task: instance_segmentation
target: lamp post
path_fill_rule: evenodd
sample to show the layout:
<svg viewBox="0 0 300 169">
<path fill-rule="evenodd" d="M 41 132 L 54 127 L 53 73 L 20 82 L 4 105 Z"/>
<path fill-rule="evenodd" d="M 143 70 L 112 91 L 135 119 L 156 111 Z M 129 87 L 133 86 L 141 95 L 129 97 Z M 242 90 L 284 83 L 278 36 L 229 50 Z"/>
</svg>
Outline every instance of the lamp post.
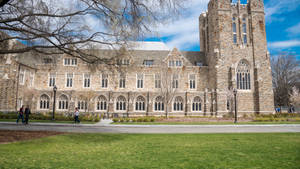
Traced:
<svg viewBox="0 0 300 169">
<path fill-rule="evenodd" d="M 56 98 L 56 94 L 57 88 L 55 84 L 53 88 L 54 95 L 53 108 L 52 118 L 53 122 L 55 120 L 54 113 L 55 115 L 55 110 Z"/>
<path fill-rule="evenodd" d="M 237 123 L 237 99 L 236 98 L 237 94 L 237 90 L 235 88 L 233 91 L 234 96 L 235 108 L 235 118 L 234 123 Z"/>
</svg>

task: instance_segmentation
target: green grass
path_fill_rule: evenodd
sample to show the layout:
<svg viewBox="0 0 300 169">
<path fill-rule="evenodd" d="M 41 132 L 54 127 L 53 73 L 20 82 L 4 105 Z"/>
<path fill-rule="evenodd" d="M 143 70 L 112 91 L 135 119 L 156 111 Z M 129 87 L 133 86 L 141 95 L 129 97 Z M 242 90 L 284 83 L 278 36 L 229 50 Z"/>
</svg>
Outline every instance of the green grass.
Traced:
<svg viewBox="0 0 300 169">
<path fill-rule="evenodd" d="M 232 122 L 126 122 L 121 123 L 119 122 L 113 123 L 111 124 L 122 125 L 247 125 L 251 124 L 256 125 L 260 125 L 277 124 L 300 124 L 300 121 L 283 121 L 281 122 L 239 122 L 236 124 Z"/>
<path fill-rule="evenodd" d="M 72 124 L 75 122 L 73 121 L 60 121 L 44 120 L 29 120 L 29 123 L 63 123 Z M 0 119 L 0 122 L 16 122 L 17 119 Z M 95 124 L 96 122 L 85 121 L 81 121 L 82 124 Z M 22 123 L 22 121 L 20 118 L 19 123 Z"/>
<path fill-rule="evenodd" d="M 138 168 L 142 169 L 149 168 L 181 168 L 185 169 L 202 168 L 236 168 L 243 169 L 247 168 L 278 169 L 295 169 L 300 167 L 300 133 L 279 133 L 277 134 L 168 134 L 143 135 L 139 134 L 71 134 L 55 136 L 34 140 L 8 144 L 0 145 L 0 168 L 95 168 Z"/>
</svg>

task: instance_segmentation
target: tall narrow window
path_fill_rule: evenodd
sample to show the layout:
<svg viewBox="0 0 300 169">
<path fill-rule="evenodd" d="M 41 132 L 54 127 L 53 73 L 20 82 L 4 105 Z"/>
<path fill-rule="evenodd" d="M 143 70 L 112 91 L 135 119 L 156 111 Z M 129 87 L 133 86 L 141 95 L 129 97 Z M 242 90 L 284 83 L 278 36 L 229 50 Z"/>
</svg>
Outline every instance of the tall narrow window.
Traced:
<svg viewBox="0 0 300 169">
<path fill-rule="evenodd" d="M 248 61 L 242 60 L 238 65 L 236 73 L 237 83 L 237 89 L 242 90 L 250 90 L 251 88 L 250 66 L 249 65 L 247 62 Z"/>
<path fill-rule="evenodd" d="M 244 44 L 247 44 L 247 29 L 246 18 L 243 18 L 242 31 L 243 29 L 243 40 Z"/>
<path fill-rule="evenodd" d="M 145 101 L 144 97 L 140 96 L 136 99 L 136 105 L 135 110 L 138 111 L 145 111 Z"/>
<path fill-rule="evenodd" d="M 56 83 L 56 74 L 55 73 L 51 73 L 49 77 L 49 87 L 54 87 Z"/>
<path fill-rule="evenodd" d="M 98 97 L 97 106 L 97 110 L 104 111 L 102 110 L 107 110 L 107 101 L 105 97 L 104 96 L 100 96 Z"/>
<path fill-rule="evenodd" d="M 22 85 L 24 85 L 25 81 L 25 70 L 20 70 L 19 77 L 19 83 Z"/>
<path fill-rule="evenodd" d="M 122 72 L 119 76 L 119 88 L 125 88 L 126 86 L 126 75 L 123 73 Z"/>
<path fill-rule="evenodd" d="M 30 72 L 30 81 L 29 86 L 32 87 L 34 86 L 34 73 L 32 72 Z"/>
<path fill-rule="evenodd" d="M 190 76 L 189 74 L 189 79 L 190 89 L 195 89 L 196 87 L 196 75 L 195 74 L 191 74 Z"/>
<path fill-rule="evenodd" d="M 137 88 L 143 88 L 144 84 L 143 86 L 144 78 L 143 80 L 144 76 L 143 74 L 137 74 Z"/>
<path fill-rule="evenodd" d="M 155 74 L 155 88 L 161 88 L 161 75 L 159 74 Z"/>
<path fill-rule="evenodd" d="M 178 88 L 179 86 L 179 76 L 177 74 L 173 74 L 172 79 L 172 87 L 174 88 Z"/>
<path fill-rule="evenodd" d="M 157 96 L 159 97 L 156 97 L 154 105 L 154 110 L 157 111 L 164 111 L 164 102 L 162 97 L 161 96 Z"/>
<path fill-rule="evenodd" d="M 101 84 L 102 88 L 107 88 L 108 86 L 108 74 L 102 74 L 102 80 Z"/>
<path fill-rule="evenodd" d="M 233 37 L 233 43 L 235 43 L 236 45 L 237 41 L 237 32 L 236 19 L 234 16 L 232 19 L 232 23 Z"/>
<path fill-rule="evenodd" d="M 90 74 L 84 74 L 84 86 L 85 88 L 89 88 L 90 87 L 90 83 L 91 79 L 90 78 Z"/>
<path fill-rule="evenodd" d="M 173 105 L 173 110 L 176 111 L 183 111 L 183 99 L 179 96 L 175 98 Z"/>
<path fill-rule="evenodd" d="M 49 96 L 48 96 L 44 94 L 44 96 L 43 94 L 40 98 L 40 109 L 45 110 L 49 109 L 49 104 L 50 100 Z"/>
<path fill-rule="evenodd" d="M 66 87 L 73 87 L 73 73 L 67 73 L 67 78 Z"/>
</svg>

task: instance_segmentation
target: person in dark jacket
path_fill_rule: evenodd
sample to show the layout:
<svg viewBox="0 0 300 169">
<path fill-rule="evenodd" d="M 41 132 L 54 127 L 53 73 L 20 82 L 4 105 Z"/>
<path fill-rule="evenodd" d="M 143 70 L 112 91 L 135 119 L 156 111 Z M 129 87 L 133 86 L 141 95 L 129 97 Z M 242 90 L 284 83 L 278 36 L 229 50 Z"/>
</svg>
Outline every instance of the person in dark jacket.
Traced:
<svg viewBox="0 0 300 169">
<path fill-rule="evenodd" d="M 19 111 L 18 114 L 17 121 L 16 122 L 18 125 L 19 119 L 22 119 L 22 123 L 24 123 L 24 106 L 22 106 Z"/>
<path fill-rule="evenodd" d="M 29 116 L 31 113 L 29 106 L 28 105 L 25 109 L 25 124 L 28 124 Z"/>
</svg>

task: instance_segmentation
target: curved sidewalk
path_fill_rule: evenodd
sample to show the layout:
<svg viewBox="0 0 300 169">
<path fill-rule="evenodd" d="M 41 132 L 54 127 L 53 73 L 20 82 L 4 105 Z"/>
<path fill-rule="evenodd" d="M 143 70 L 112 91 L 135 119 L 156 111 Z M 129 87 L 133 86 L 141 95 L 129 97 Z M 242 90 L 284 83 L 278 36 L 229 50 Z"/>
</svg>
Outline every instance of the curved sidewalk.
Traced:
<svg viewBox="0 0 300 169">
<path fill-rule="evenodd" d="M 9 122 L 0 122 L 0 130 L 15 130 L 38 131 L 53 131 L 64 132 L 87 133 L 150 133 L 199 133 L 281 133 L 296 132 L 300 132 L 300 124 L 290 124 L 268 125 L 120 125 L 98 124 L 76 124 L 78 125 L 70 124 L 44 123 L 33 123 L 26 126 L 21 124 L 17 124 Z"/>
</svg>

